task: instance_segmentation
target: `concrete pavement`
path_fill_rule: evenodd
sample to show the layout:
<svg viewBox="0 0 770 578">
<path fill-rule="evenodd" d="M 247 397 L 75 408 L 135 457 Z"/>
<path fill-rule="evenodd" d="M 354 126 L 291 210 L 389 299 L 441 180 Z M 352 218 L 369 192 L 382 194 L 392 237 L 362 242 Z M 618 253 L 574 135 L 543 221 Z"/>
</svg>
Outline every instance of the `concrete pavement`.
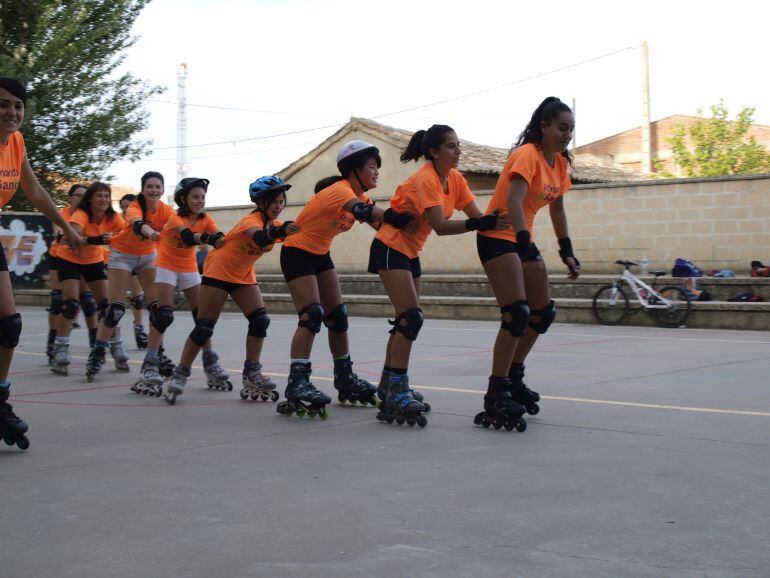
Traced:
<svg viewBox="0 0 770 578">
<path fill-rule="evenodd" d="M 331 404 L 327 421 L 278 416 L 274 403 L 242 402 L 238 396 L 246 320 L 228 312 L 216 325 L 215 344 L 237 387 L 229 393 L 208 390 L 199 367 L 175 406 L 130 392 L 142 355 L 131 346 L 132 374 L 116 374 L 109 363 L 94 383 L 85 383 L 86 331 L 73 331 L 73 364 L 68 378 L 52 375 L 44 361 L 45 315 L 40 308 L 22 308 L 24 332 L 13 366 L 12 404 L 30 424 L 30 451 L 0 446 L 1 525 L 0 572 L 1 577 L 256 576 L 770 576 L 770 333 L 554 324 L 528 361 L 528 383 L 544 396 L 540 415 L 529 418 L 526 433 L 486 430 L 471 423 L 481 406 L 497 322 L 428 320 L 414 348 L 410 378 L 433 407 L 426 430 L 376 422 L 376 410 Z M 377 381 L 388 331 L 384 319 L 352 318 L 350 332 L 356 372 Z M 288 363 L 288 345 L 297 317 L 273 315 L 262 361 L 283 390 Z M 331 361 L 323 332 L 319 334 L 313 356 L 315 383 L 333 396 Z M 167 333 L 167 353 L 176 360 L 192 321 L 182 312 Z"/>
</svg>

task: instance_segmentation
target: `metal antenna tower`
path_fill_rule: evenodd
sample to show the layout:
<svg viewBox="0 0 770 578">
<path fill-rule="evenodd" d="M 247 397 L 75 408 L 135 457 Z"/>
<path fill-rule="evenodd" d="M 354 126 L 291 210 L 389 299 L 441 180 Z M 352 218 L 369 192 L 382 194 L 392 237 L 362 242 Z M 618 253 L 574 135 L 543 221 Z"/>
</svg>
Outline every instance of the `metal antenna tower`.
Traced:
<svg viewBox="0 0 770 578">
<path fill-rule="evenodd" d="M 181 63 L 177 73 L 177 183 L 186 177 L 189 168 L 187 162 L 187 119 L 186 110 L 187 106 L 186 91 L 187 67 L 187 63 Z"/>
</svg>

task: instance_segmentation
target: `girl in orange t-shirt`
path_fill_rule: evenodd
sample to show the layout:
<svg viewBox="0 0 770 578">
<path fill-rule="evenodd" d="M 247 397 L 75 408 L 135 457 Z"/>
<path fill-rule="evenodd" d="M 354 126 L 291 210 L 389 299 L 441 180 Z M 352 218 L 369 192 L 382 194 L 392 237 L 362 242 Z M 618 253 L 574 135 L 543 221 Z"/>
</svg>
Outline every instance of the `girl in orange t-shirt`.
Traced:
<svg viewBox="0 0 770 578">
<path fill-rule="evenodd" d="M 320 410 L 331 401 L 330 397 L 316 389 L 310 381 L 311 368 L 310 357 L 315 336 L 326 324 L 334 368 L 334 383 L 340 401 L 376 405 L 376 387 L 354 374 L 349 353 L 347 308 L 343 302 L 339 281 L 330 254 L 330 247 L 336 236 L 351 229 L 356 221 L 368 223 L 373 226 L 386 222 L 398 227 L 406 227 L 414 220 L 391 209 L 386 210 L 376 207 L 365 192 L 376 187 L 381 161 L 378 149 L 372 144 L 357 139 L 344 144 L 337 155 L 337 166 L 341 176 L 324 179 L 323 184 L 330 184 L 316 193 L 306 204 L 299 214 L 296 222 L 301 231 L 285 242 L 280 255 L 281 269 L 288 284 L 300 321 L 292 339 L 290 373 L 285 393 L 288 403 L 279 405 L 279 411 L 303 414 L 306 408 L 301 404 L 310 403 L 313 411 Z"/>
<path fill-rule="evenodd" d="M 502 313 L 502 323 L 495 343 L 490 387 L 484 402 L 484 411 L 476 416 L 475 423 L 488 427 L 496 424 L 503 407 L 510 408 L 512 402 L 519 405 L 515 412 L 538 413 L 539 394 L 529 389 L 523 382 L 525 359 L 540 334 L 545 333 L 555 318 L 555 303 L 550 298 L 548 276 L 545 265 L 532 239 L 532 227 L 536 211 L 549 205 L 550 215 L 560 248 L 559 254 L 570 272 L 570 278 L 578 278 L 580 266 L 574 255 L 568 232 L 563 196 L 571 188 L 568 167 L 571 161 L 567 151 L 574 127 L 574 116 L 569 107 L 555 97 L 548 97 L 538 106 L 518 140 L 500 176 L 488 210 L 509 214 L 512 229 L 479 233 L 477 239 L 478 253 Z"/>
<path fill-rule="evenodd" d="M 248 320 L 248 331 L 246 339 L 246 357 L 243 370 L 243 388 L 240 393 L 242 399 L 279 399 L 273 383 L 261 373 L 261 351 L 270 321 L 255 275 L 254 264 L 264 254 L 272 250 L 275 244 L 296 233 L 299 228 L 290 221 L 282 223 L 277 220 L 286 203 L 286 192 L 292 187 L 277 176 L 264 176 L 250 184 L 249 193 L 257 208 L 246 216 L 222 239 L 218 237 L 204 264 L 197 315 L 194 328 L 185 343 L 181 358 L 172 375 L 164 397 L 172 405 L 183 391 L 191 372 L 191 365 L 201 348 L 210 342 L 214 328 L 229 294 Z"/>
<path fill-rule="evenodd" d="M 114 332 L 125 312 L 125 294 L 134 270 L 147 298 L 151 322 L 155 317 L 157 302 L 155 296 L 155 269 L 156 245 L 161 231 L 173 213 L 173 209 L 160 200 L 164 190 L 164 180 L 162 174 L 151 170 L 141 177 L 141 191 L 134 202 L 128 208 L 125 215 L 126 227 L 111 239 L 110 245 L 111 249 L 108 268 L 110 305 L 99 303 L 106 310 L 97 332 L 97 338 L 88 360 L 86 377 L 89 382 L 99 373 L 104 362 L 106 350 L 109 345 L 119 371 L 128 371 L 127 359 L 120 342 L 106 342 Z"/>
<path fill-rule="evenodd" d="M 60 230 L 54 225 L 53 230 L 53 240 L 49 248 L 48 256 L 49 268 L 49 281 L 51 286 L 50 301 L 48 312 L 49 331 L 47 341 L 46 353 L 50 365 L 53 358 L 54 343 L 56 336 L 56 328 L 58 324 L 58 318 L 61 314 L 62 308 L 62 293 L 58 280 L 58 261 L 57 257 L 59 249 L 62 245 L 59 240 Z M 86 185 L 76 184 L 71 186 L 68 192 L 68 205 L 60 209 L 59 212 L 65 220 L 69 221 L 69 217 L 76 208 L 87 189 Z M 89 338 L 91 338 L 93 326 L 93 338 L 95 338 L 96 318 L 92 316 L 86 318 L 89 330 Z M 81 279 L 81 303 L 84 299 L 84 295 L 89 294 L 95 311 L 95 303 L 84 281 Z"/>
<path fill-rule="evenodd" d="M 425 158 L 427 162 L 398 188 L 390 203 L 391 208 L 397 212 L 413 215 L 418 226 L 416 231 L 398 230 L 386 223 L 380 228 L 371 246 L 369 271 L 378 274 L 394 307 L 396 316 L 387 346 L 383 371 L 378 394 L 382 402 L 377 418 L 391 423 L 394 419 L 401 424 L 405 421 L 425 427 L 427 421 L 421 412 L 430 411 L 430 405 L 423 403 L 423 396 L 410 388 L 407 373 L 412 343 L 417 337 L 423 322 L 423 315 L 419 302 L 421 270 L 418 255 L 432 229 L 439 235 L 455 235 L 474 230 L 483 230 L 506 227 L 507 222 L 495 213 L 483 216 L 477 205 L 465 179 L 457 169 L 461 153 L 459 140 L 454 130 L 446 125 L 433 125 L 427 131 L 421 130 L 414 134 L 400 158 L 405 163 Z M 455 210 L 463 211 L 469 218 L 462 220 L 449 220 Z"/>
<path fill-rule="evenodd" d="M 139 282 L 136 271 L 133 270 L 129 284 L 129 289 L 131 293 L 131 297 L 130 301 L 133 312 L 133 326 L 136 345 L 138 349 L 146 349 L 148 344 L 148 336 L 143 325 L 142 313 L 145 303 L 145 296 L 141 285 Z M 136 199 L 136 195 L 130 193 L 122 196 L 119 202 L 121 213 L 124 218 L 128 208 Z M 107 262 L 109 262 L 109 252 L 108 250 Z"/>
<path fill-rule="evenodd" d="M 62 311 L 58 321 L 52 368 L 53 372 L 62 375 L 67 375 L 70 362 L 69 349 L 69 339 L 72 323 L 81 307 L 97 309 L 92 305 L 87 305 L 83 300 L 83 293 L 80 289 L 81 280 L 86 281 L 91 296 L 89 301 L 93 302 L 94 298 L 100 302 L 106 303 L 108 291 L 106 270 L 104 266 L 104 257 L 103 246 L 109 244 L 112 235 L 122 230 L 125 224 L 123 218 L 115 212 L 111 205 L 111 190 L 109 185 L 99 182 L 93 182 L 87 189 L 77 208 L 69 218 L 70 222 L 86 241 L 86 245 L 77 253 L 64 244 L 58 251 L 58 278 L 63 294 Z"/>
<path fill-rule="evenodd" d="M 132 391 L 144 394 L 161 395 L 163 379 L 158 355 L 164 332 L 174 321 L 174 291 L 177 286 L 182 290 L 191 309 L 193 320 L 197 318 L 199 298 L 200 277 L 195 259 L 195 250 L 198 245 L 209 244 L 215 247 L 222 247 L 224 234 L 220 232 L 214 219 L 204 212 L 206 195 L 209 184 L 209 180 L 191 177 L 180 180 L 175 189 L 174 200 L 178 207 L 176 214 L 170 217 L 160 235 L 156 263 L 156 291 L 158 302 L 150 332 L 148 348 L 141 371 L 141 379 L 132 386 Z M 218 363 L 218 355 L 212 350 L 210 340 L 204 347 L 203 359 L 209 387 L 232 389 L 228 375 Z"/>
<path fill-rule="evenodd" d="M 50 196 L 36 179 L 26 155 L 24 140 L 19 131 L 23 122 L 27 97 L 26 87 L 16 79 L 3 76 L 0 80 L 0 173 L 0 208 L 7 204 L 21 185 L 29 201 L 54 224 L 59 226 L 71 247 L 77 251 L 82 244 L 82 239 L 60 214 Z M 17 312 L 4 248 L 0 246 L 0 431 L 9 445 L 15 444 L 23 450 L 30 446 L 25 434 L 29 426 L 16 416 L 11 405 L 7 403 L 10 393 L 10 383 L 7 379 L 15 348 L 18 344 L 22 328 L 21 315 Z"/>
</svg>

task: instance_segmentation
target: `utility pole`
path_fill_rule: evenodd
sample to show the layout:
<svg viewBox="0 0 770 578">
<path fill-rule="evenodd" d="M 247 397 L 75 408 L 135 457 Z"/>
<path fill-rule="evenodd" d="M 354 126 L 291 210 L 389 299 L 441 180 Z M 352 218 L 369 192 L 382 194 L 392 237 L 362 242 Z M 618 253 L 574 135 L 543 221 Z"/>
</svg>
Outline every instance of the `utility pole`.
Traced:
<svg viewBox="0 0 770 578">
<path fill-rule="evenodd" d="M 179 67 L 177 75 L 177 183 L 187 176 L 188 167 L 187 160 L 187 122 L 186 109 L 187 105 L 186 94 L 187 64 L 182 62 Z"/>
<path fill-rule="evenodd" d="M 650 116 L 650 98 L 649 75 L 649 68 L 648 47 L 646 39 L 642 44 L 642 78 L 643 82 L 642 91 L 642 99 L 643 109 L 642 113 L 641 136 L 642 164 L 642 171 L 646 174 L 652 173 L 651 145 Z"/>
</svg>

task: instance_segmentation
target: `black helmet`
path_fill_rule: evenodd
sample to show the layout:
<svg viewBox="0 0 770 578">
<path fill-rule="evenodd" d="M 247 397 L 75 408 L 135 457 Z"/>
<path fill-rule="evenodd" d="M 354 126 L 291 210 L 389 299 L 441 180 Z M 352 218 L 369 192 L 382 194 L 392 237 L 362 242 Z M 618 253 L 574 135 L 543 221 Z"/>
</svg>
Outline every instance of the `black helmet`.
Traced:
<svg viewBox="0 0 770 578">
<path fill-rule="evenodd" d="M 206 192 L 210 182 L 208 179 L 189 177 L 181 180 L 176 186 L 174 193 L 174 201 L 180 208 L 185 206 L 185 199 L 188 192 L 195 187 L 202 187 Z"/>
</svg>

